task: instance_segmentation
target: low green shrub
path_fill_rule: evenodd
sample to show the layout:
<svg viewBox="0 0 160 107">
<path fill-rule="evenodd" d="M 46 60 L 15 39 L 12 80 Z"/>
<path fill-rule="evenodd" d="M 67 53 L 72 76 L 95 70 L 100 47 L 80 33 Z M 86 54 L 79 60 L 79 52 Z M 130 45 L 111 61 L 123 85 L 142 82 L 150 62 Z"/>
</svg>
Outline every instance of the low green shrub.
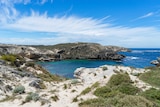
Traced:
<svg viewBox="0 0 160 107">
<path fill-rule="evenodd" d="M 10 62 L 11 65 L 14 66 L 18 67 L 24 63 L 25 61 L 23 57 L 19 55 L 9 54 L 5 54 L 7 55 L 3 55 L 2 54 L 1 59 L 5 61 Z"/>
<path fill-rule="evenodd" d="M 159 90 L 152 88 L 150 89 L 145 91 L 141 93 L 141 95 L 150 100 L 156 102 L 159 107 L 160 105 L 160 90 Z"/>
<path fill-rule="evenodd" d="M 17 59 L 15 55 L 9 54 L 7 55 L 3 55 L 2 54 L 1 59 L 9 62 L 14 63 L 16 60 Z"/>
<path fill-rule="evenodd" d="M 113 97 L 118 94 L 119 94 L 119 92 L 115 90 L 113 90 L 109 87 L 108 86 L 104 86 L 99 88 L 98 88 L 94 91 L 94 95 L 96 95 L 96 96 L 104 98 Z"/>
<path fill-rule="evenodd" d="M 17 86 L 16 86 L 14 90 L 12 91 L 17 94 L 21 94 L 25 93 L 25 87 L 21 85 Z"/>
<path fill-rule="evenodd" d="M 56 102 L 57 101 L 59 100 L 58 96 L 56 95 L 52 96 L 51 95 L 51 99 Z"/>
<path fill-rule="evenodd" d="M 37 101 L 40 99 L 39 94 L 35 93 L 30 93 L 30 94 L 26 96 L 24 103 L 26 103 L 32 101 L 32 100 L 36 102 Z"/>
<path fill-rule="evenodd" d="M 92 88 L 96 88 L 101 84 L 99 82 L 95 82 L 91 87 Z"/>
<path fill-rule="evenodd" d="M 139 96 L 125 95 L 121 94 L 123 95 L 119 95 L 112 97 L 108 98 L 104 98 L 90 99 L 86 101 L 80 103 L 79 106 L 80 107 L 157 107 L 152 102 L 148 100 L 143 97 Z"/>
<path fill-rule="evenodd" d="M 46 71 L 45 73 L 37 74 L 37 78 L 38 77 L 44 81 L 49 82 L 57 81 L 61 81 L 65 79 L 64 78 L 57 75 L 50 74 L 50 73 Z"/>
<path fill-rule="evenodd" d="M 160 88 L 160 68 L 156 67 L 151 68 L 149 69 L 150 71 L 140 74 L 139 78 L 145 82 L 148 83 L 153 86 L 158 87 Z"/>
<path fill-rule="evenodd" d="M 74 97 L 72 102 L 78 102 L 78 97 L 77 95 L 75 98 Z"/>
<path fill-rule="evenodd" d="M 81 92 L 81 95 L 84 95 L 90 92 L 91 90 L 91 88 L 89 87 L 87 88 Z"/>
<path fill-rule="evenodd" d="M 81 83 L 76 79 L 72 79 L 71 82 L 71 84 L 76 84 Z"/>
<path fill-rule="evenodd" d="M 124 73 L 118 73 L 120 74 L 113 75 L 110 79 L 108 83 L 109 86 L 112 87 L 117 86 L 123 83 L 131 83 L 131 81 L 129 75 Z"/>
<path fill-rule="evenodd" d="M 117 90 L 121 92 L 122 93 L 129 95 L 136 95 L 139 91 L 140 93 L 140 89 L 139 89 L 131 84 L 127 83 L 122 83 L 122 84 L 115 88 Z"/>
<path fill-rule="evenodd" d="M 109 69 L 105 66 L 103 66 L 102 69 L 104 71 Z"/>
</svg>

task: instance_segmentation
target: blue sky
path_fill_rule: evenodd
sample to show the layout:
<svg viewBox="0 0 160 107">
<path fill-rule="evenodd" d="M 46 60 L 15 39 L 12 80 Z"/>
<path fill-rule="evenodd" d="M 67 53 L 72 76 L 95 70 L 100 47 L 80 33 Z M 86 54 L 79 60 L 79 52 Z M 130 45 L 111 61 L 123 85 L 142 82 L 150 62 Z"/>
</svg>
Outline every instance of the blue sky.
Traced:
<svg viewBox="0 0 160 107">
<path fill-rule="evenodd" d="M 47 45 L 51 45 L 59 43 L 74 42 L 96 42 L 105 45 L 116 45 L 120 46 L 133 48 L 134 47 L 156 48 L 160 48 L 160 0 L 98 0 L 0 0 L 0 43 L 15 44 L 39 45 L 40 44 Z"/>
</svg>

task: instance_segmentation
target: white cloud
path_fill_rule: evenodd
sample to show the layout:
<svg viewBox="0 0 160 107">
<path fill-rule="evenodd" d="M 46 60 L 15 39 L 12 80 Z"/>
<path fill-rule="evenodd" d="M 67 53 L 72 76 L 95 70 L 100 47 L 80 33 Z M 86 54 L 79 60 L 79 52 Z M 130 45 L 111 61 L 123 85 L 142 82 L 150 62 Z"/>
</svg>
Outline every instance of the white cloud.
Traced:
<svg viewBox="0 0 160 107">
<path fill-rule="evenodd" d="M 27 4 L 33 1 L 31 0 L 16 0 L 12 3 L 7 0 L 1 0 L 0 3 L 1 7 L 0 8 L 0 25 L 1 23 L 0 29 L 4 29 L 13 32 L 19 32 L 19 37 L 15 36 L 8 38 L 4 36 L 0 35 L 0 39 L 2 43 L 25 44 L 53 44 L 65 42 L 76 42 L 80 41 L 87 42 L 96 42 L 101 43 L 105 45 L 118 45 L 128 47 L 160 47 L 160 46 L 159 42 L 160 38 L 158 35 L 160 35 L 160 31 L 154 27 L 132 27 L 114 26 L 110 23 L 106 23 L 106 19 L 107 20 L 109 16 L 101 19 L 94 19 L 90 17 L 84 18 L 85 17 L 67 16 L 69 17 L 65 16 L 60 17 L 56 16 L 50 17 L 46 14 L 48 13 L 40 14 L 37 12 L 32 11 L 31 15 L 26 16 L 21 14 L 21 17 L 19 17 L 19 13 L 14 7 L 14 3 L 22 3 Z M 30 33 L 33 37 L 38 35 L 40 32 L 44 33 L 44 36 L 36 37 L 36 39 L 34 38 L 30 38 L 26 36 L 25 37 L 23 36 L 24 32 L 27 33 L 25 34 Z M 149 13 L 140 17 L 143 18 L 149 17 L 153 15 L 153 13 Z M 40 4 L 42 4 L 49 1 L 46 0 L 41 0 Z M 31 33 L 29 32 L 33 32 L 33 34 Z M 46 34 L 49 33 L 49 35 Z M 6 35 L 8 34 L 3 34 Z"/>
<path fill-rule="evenodd" d="M 140 17 L 138 18 L 141 19 L 146 18 L 154 15 L 154 13 L 152 12 L 148 13 L 147 14 Z"/>
</svg>

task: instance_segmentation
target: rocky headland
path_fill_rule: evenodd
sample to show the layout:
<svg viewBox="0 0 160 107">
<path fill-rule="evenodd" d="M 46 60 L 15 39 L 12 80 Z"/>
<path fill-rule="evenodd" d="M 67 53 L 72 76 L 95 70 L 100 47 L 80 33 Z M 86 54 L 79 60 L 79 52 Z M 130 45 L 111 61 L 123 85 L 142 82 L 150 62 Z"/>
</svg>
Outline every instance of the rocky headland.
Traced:
<svg viewBox="0 0 160 107">
<path fill-rule="evenodd" d="M 10 45 L 0 44 L 0 54 L 14 54 L 19 55 L 29 60 L 40 61 L 51 61 L 69 59 L 91 59 L 108 60 L 120 60 L 126 57 L 117 53 L 120 52 L 129 51 L 129 49 L 121 47 L 111 46 L 103 46 L 99 44 L 95 43 L 67 43 L 65 44 L 59 44 L 51 46 L 24 46 Z"/>
<path fill-rule="evenodd" d="M 79 43 L 69 43 L 59 44 L 51 46 L 36 46 L 36 48 L 44 50 L 49 49 L 53 51 L 54 53 L 55 51 L 57 55 L 58 54 L 60 60 L 67 59 L 90 59 L 107 60 L 120 60 L 124 58 L 125 56 L 118 54 L 118 52 L 130 51 L 129 49 L 121 47 L 111 46 L 103 46 L 99 44 L 95 43 L 81 43 L 77 42 Z"/>
</svg>

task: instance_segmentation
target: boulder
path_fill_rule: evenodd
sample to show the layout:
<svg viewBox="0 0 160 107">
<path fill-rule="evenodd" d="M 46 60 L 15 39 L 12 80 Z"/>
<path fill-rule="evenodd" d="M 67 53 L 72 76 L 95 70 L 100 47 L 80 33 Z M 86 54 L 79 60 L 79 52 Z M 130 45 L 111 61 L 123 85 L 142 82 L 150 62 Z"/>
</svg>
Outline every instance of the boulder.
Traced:
<svg viewBox="0 0 160 107">
<path fill-rule="evenodd" d="M 160 64 L 159 63 L 157 60 L 153 60 L 152 62 L 151 60 L 151 64 L 156 65 Z"/>
<path fill-rule="evenodd" d="M 35 80 L 30 83 L 29 82 L 29 86 L 34 87 L 37 89 L 42 89 L 41 85 L 40 84 L 42 81 L 38 79 L 36 80 Z"/>
</svg>

